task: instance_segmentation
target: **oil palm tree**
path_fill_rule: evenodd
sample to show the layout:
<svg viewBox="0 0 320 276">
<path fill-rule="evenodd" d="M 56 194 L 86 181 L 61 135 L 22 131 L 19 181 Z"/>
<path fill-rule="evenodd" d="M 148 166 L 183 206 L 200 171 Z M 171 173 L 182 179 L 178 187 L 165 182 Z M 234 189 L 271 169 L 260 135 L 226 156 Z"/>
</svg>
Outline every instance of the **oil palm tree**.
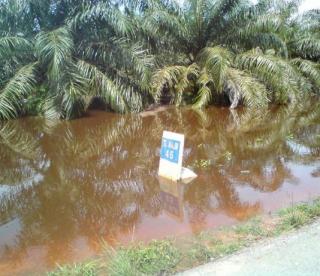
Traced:
<svg viewBox="0 0 320 276">
<path fill-rule="evenodd" d="M 90 105 L 93 98 L 99 98 L 107 108 L 119 112 L 138 111 L 148 104 L 158 100 L 165 94 L 171 95 L 171 100 L 178 105 L 185 102 L 192 103 L 196 107 L 203 107 L 212 102 L 230 102 L 231 107 L 236 107 L 243 102 L 247 106 L 266 106 L 270 102 L 284 103 L 297 102 L 305 95 L 319 93 L 320 82 L 319 59 L 320 55 L 319 10 L 311 11 L 302 15 L 296 15 L 298 5 L 296 1 L 281 1 L 261 0 L 254 4 L 245 0 L 186 0 L 179 4 L 173 0 L 78 0 L 74 1 L 64 0 L 8 0 L 0 1 L 0 119 L 14 118 L 25 113 L 43 114 L 47 116 L 71 119 L 83 115 Z"/>
<path fill-rule="evenodd" d="M 169 59 L 153 76 L 153 93 L 156 99 L 165 91 L 169 91 L 173 102 L 180 104 L 184 94 L 186 102 L 190 98 L 196 107 L 205 106 L 221 94 L 230 99 L 231 107 L 237 107 L 242 101 L 248 106 L 266 106 L 269 101 L 281 103 L 296 102 L 305 94 L 319 93 L 320 72 L 318 63 L 320 50 L 319 30 L 318 26 L 319 18 L 319 11 L 313 11 L 297 17 L 298 1 L 260 1 L 256 4 L 241 0 L 186 0 L 182 6 L 168 7 L 153 6 L 145 12 L 146 28 L 153 27 L 153 33 L 158 34 L 170 41 L 171 45 L 170 51 L 173 51 L 181 57 L 173 62 Z"/>
<path fill-rule="evenodd" d="M 42 113 L 50 117 L 58 117 L 68 119 L 81 116 L 89 106 L 93 97 L 98 97 L 111 109 L 119 112 L 138 111 L 143 107 L 142 95 L 147 91 L 151 69 L 153 65 L 153 57 L 136 41 L 132 39 L 130 18 L 125 16 L 118 8 L 107 1 L 46 1 L 26 0 L 22 1 L 14 0 L 13 3 L 5 2 L 1 3 L 0 23 L 2 28 L 0 43 L 0 59 L 3 63 L 0 67 L 0 119 L 7 119 L 16 117 L 26 112 Z M 11 21 L 16 22 L 20 24 L 12 26 Z"/>
</svg>

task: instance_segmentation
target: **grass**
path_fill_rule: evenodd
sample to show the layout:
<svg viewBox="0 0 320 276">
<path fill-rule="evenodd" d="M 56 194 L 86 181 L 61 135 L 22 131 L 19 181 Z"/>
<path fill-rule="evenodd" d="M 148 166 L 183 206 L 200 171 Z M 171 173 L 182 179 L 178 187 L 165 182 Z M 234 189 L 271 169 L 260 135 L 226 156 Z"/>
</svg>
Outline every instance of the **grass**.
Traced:
<svg viewBox="0 0 320 276">
<path fill-rule="evenodd" d="M 98 275 L 98 263 L 94 261 L 90 261 L 92 262 L 87 262 L 79 264 L 70 265 L 62 266 L 58 266 L 57 270 L 52 272 L 47 273 L 50 276 L 58 276 L 62 275 L 67 276 L 94 276 Z"/>
<path fill-rule="evenodd" d="M 153 241 L 146 246 L 141 244 L 125 248 L 123 247 L 117 250 L 107 254 L 111 260 L 108 266 L 108 275 L 151 275 L 168 273 L 178 264 L 181 258 L 181 252 L 175 246 L 173 242 L 169 240 L 164 240 L 162 241 Z"/>
<path fill-rule="evenodd" d="M 194 267 L 236 252 L 243 248 L 251 245 L 258 240 L 268 237 L 274 237 L 301 227 L 313 221 L 315 218 L 320 217 L 320 198 L 309 204 L 304 203 L 281 210 L 271 216 L 257 217 L 250 220 L 245 223 L 233 226 L 221 228 L 217 230 L 205 231 L 193 237 L 185 237 L 174 239 L 168 239 L 157 241 L 153 241 L 147 244 L 133 244 L 127 247 L 111 248 L 107 248 L 103 254 L 97 259 L 93 261 L 74 265 L 60 266 L 53 272 L 47 274 L 53 276 L 83 275 L 87 276 L 96 275 L 124 275 L 128 276 L 145 275 L 168 275 Z"/>
<path fill-rule="evenodd" d="M 279 233 L 303 226 L 311 221 L 315 218 L 320 216 L 320 199 L 317 199 L 319 200 L 315 200 L 312 204 L 301 204 L 284 209 L 279 211 L 279 215 L 281 219 L 281 221 L 278 226 L 278 231 Z"/>
</svg>

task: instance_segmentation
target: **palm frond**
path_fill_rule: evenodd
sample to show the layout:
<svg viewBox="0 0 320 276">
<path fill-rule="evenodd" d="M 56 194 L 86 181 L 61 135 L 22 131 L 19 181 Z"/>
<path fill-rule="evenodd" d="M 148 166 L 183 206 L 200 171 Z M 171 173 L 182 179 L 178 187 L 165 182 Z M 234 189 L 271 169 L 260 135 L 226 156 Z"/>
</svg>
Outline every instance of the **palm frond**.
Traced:
<svg viewBox="0 0 320 276">
<path fill-rule="evenodd" d="M 8 56 L 12 55 L 15 53 L 19 53 L 24 52 L 25 54 L 29 54 L 33 52 L 33 47 L 32 43 L 28 40 L 24 38 L 20 37 L 15 37 L 3 36 L 5 37 L 0 37 L 0 60 L 4 60 L 8 58 Z"/>
<path fill-rule="evenodd" d="M 193 78 L 197 79 L 199 75 L 199 68 L 197 64 L 194 63 L 187 67 L 186 67 L 183 73 L 178 80 L 178 83 L 174 86 L 175 90 L 174 100 L 173 101 L 176 105 L 177 106 L 181 105 L 183 98 L 183 94 L 189 87 L 190 89 L 193 82 L 192 83 L 192 78 Z"/>
<path fill-rule="evenodd" d="M 298 58 L 296 59 L 291 60 L 291 63 L 296 66 L 297 66 L 298 70 L 300 70 L 304 76 L 310 79 L 314 84 L 316 88 L 317 92 L 319 92 L 320 88 L 320 71 L 319 66 L 317 63 L 311 62 L 311 61 Z"/>
<path fill-rule="evenodd" d="M 259 33 L 263 33 L 278 32 L 279 29 L 282 25 L 282 21 L 281 17 L 273 14 L 274 15 L 267 14 L 269 15 L 263 15 L 249 22 L 248 23 L 244 28 L 240 28 L 238 32 L 239 32 L 239 36 L 243 38 L 247 38 L 251 36 L 255 35 Z"/>
<path fill-rule="evenodd" d="M 263 55 L 263 53 L 256 49 L 244 53 L 237 56 L 235 61 L 238 67 L 245 70 L 250 70 L 254 69 L 269 75 L 277 74 L 281 74 L 280 70 L 277 64 L 271 59 L 267 56 Z"/>
<path fill-rule="evenodd" d="M 210 88 L 206 85 L 202 85 L 199 89 L 198 92 L 198 96 L 197 96 L 193 105 L 194 108 L 199 109 L 208 105 L 212 99 L 212 92 Z"/>
<path fill-rule="evenodd" d="M 143 20 L 143 27 L 148 33 L 153 34 L 162 33 L 163 29 L 178 37 L 185 40 L 187 32 L 186 26 L 181 18 L 177 17 L 176 14 L 168 12 L 168 10 L 164 9 L 160 9 L 156 8 L 158 9 L 153 9 L 148 11 Z"/>
<path fill-rule="evenodd" d="M 42 32 L 37 35 L 35 44 L 36 52 L 38 58 L 42 65 L 48 68 L 47 73 L 50 80 L 54 81 L 56 85 L 62 75 L 65 68 L 66 68 L 72 57 L 72 53 L 74 48 L 74 45 L 71 33 L 69 29 L 65 27 L 60 28 L 49 32 Z"/>
<path fill-rule="evenodd" d="M 302 91 L 306 93 L 311 89 L 309 81 L 287 60 L 271 55 L 265 55 L 256 50 L 253 50 L 237 56 L 236 60 L 236 64 L 239 69 L 248 70 L 252 75 L 257 77 L 261 81 L 266 84 L 269 89 L 274 92 L 274 96 L 281 102 L 293 101 Z"/>
<path fill-rule="evenodd" d="M 112 110 L 119 112 L 134 111 L 139 111 L 142 107 L 141 97 L 131 88 L 123 86 L 117 81 L 112 80 L 100 70 L 95 66 L 91 64 L 81 60 L 77 62 L 77 67 L 82 76 L 83 76 L 89 80 L 89 85 L 91 92 L 91 96 L 100 96 L 104 98 L 107 104 L 109 104 Z"/>
<path fill-rule="evenodd" d="M 290 46 L 292 51 L 297 55 L 303 58 L 312 58 L 316 59 L 320 57 L 320 39 L 313 36 L 310 36 L 306 37 L 300 37 L 296 40 L 290 43 L 289 46 Z"/>
<path fill-rule="evenodd" d="M 214 86 L 218 93 L 223 91 L 224 83 L 226 79 L 226 74 L 228 69 L 231 65 L 231 62 L 233 58 L 233 54 L 226 49 L 218 46 L 216 47 L 208 47 L 204 49 L 200 54 L 198 58 L 201 65 L 206 68 L 208 74 L 210 74 L 213 81 Z"/>
<path fill-rule="evenodd" d="M 162 92 L 165 87 L 169 88 L 173 88 L 175 84 L 177 84 L 179 80 L 184 73 L 187 68 L 188 67 L 182 66 L 168 66 L 163 68 L 156 71 L 152 77 L 152 94 L 156 102 L 159 101 Z"/>
<path fill-rule="evenodd" d="M 257 108 L 266 107 L 269 101 L 268 96 L 268 92 L 265 86 L 259 81 L 253 77 L 246 73 L 237 69 L 229 68 L 227 74 L 227 80 L 225 86 L 225 90 L 229 90 L 233 95 L 240 94 L 246 106 L 251 107 Z"/>
<path fill-rule="evenodd" d="M 110 4 L 110 2 L 100 2 L 90 5 L 86 5 L 83 10 L 74 17 L 68 20 L 68 25 L 74 29 L 81 28 L 81 26 L 90 22 L 94 22 L 99 20 L 103 20 L 105 22 L 118 34 L 124 36 L 134 36 L 135 31 L 135 27 L 133 23 L 128 16 L 127 16 L 122 12 L 115 6 Z"/>
<path fill-rule="evenodd" d="M 150 80 L 153 69 L 155 65 L 155 60 L 154 56 L 149 54 L 148 50 L 144 49 L 142 45 L 138 43 L 131 45 L 127 39 L 122 39 L 115 41 L 116 44 L 122 55 L 118 57 L 123 67 L 125 67 L 127 75 L 133 74 L 134 79 L 138 81 L 135 82 L 140 85 L 142 89 L 148 89 L 150 85 Z"/>
<path fill-rule="evenodd" d="M 36 78 L 35 74 L 36 64 L 34 63 L 23 67 L 19 70 L 16 73 L 10 80 L 8 80 L 4 87 L 0 91 L 0 119 L 8 119 L 17 117 L 22 110 L 24 105 L 24 101 L 26 96 L 30 95 L 33 90 L 34 86 L 36 82 Z"/>
<path fill-rule="evenodd" d="M 88 80 L 75 72 L 70 75 L 70 79 L 67 83 L 63 89 L 61 105 L 60 105 L 63 112 L 62 117 L 67 119 L 80 118 L 86 110 L 85 97 L 88 93 Z"/>
</svg>

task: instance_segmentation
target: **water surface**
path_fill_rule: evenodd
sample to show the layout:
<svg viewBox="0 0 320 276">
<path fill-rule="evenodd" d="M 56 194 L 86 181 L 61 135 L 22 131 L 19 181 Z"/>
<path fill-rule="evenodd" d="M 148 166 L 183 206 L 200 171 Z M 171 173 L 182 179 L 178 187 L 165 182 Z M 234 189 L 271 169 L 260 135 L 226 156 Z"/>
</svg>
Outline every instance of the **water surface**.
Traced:
<svg viewBox="0 0 320 276">
<path fill-rule="evenodd" d="M 197 111 L 187 108 L 177 109 L 172 107 L 158 112 L 150 112 L 140 115 L 120 115 L 96 111 L 91 113 L 85 118 L 69 122 L 48 121 L 42 118 L 25 118 L 4 123 L 0 127 L 0 273 L 9 274 L 41 271 L 53 268 L 55 264 L 78 261 L 100 252 L 101 239 L 112 245 L 140 240 L 145 241 L 170 235 L 192 234 L 202 230 L 245 220 L 259 213 L 266 213 L 302 200 L 310 200 L 320 195 L 320 106 L 312 105 L 307 108 L 275 108 L 268 110 L 249 111 L 242 109 L 230 111 L 223 108 L 209 108 L 204 111 Z M 200 176 L 189 184 L 173 183 L 157 178 L 162 131 L 168 130 L 186 134 L 184 166 L 191 168 Z"/>
</svg>

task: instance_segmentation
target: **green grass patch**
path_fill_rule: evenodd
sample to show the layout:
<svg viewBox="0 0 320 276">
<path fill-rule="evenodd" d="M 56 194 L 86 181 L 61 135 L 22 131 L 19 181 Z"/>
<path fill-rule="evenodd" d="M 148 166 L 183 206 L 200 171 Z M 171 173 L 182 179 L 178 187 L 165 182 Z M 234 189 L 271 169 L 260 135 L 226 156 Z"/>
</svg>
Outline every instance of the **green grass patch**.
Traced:
<svg viewBox="0 0 320 276">
<path fill-rule="evenodd" d="M 261 218 L 255 218 L 243 224 L 236 225 L 234 228 L 234 231 L 238 234 L 246 236 L 255 236 L 262 237 L 267 235 L 267 233 L 265 229 L 263 229 L 262 222 Z"/>
<path fill-rule="evenodd" d="M 108 264 L 108 269 L 109 275 L 153 275 L 166 273 L 170 271 L 179 263 L 181 258 L 181 254 L 177 247 L 171 241 L 167 240 L 161 241 L 153 241 L 147 245 L 137 245 L 126 248 L 124 247 L 117 250 L 111 253 L 110 257 L 110 261 Z"/>
<path fill-rule="evenodd" d="M 213 251 L 209 249 L 209 248 L 206 244 L 199 242 L 195 242 L 185 251 L 184 255 L 184 259 L 185 263 L 200 263 L 210 261 L 214 256 Z"/>
<path fill-rule="evenodd" d="M 298 228 L 306 224 L 312 220 L 313 219 L 320 216 L 320 201 L 319 199 L 314 201 L 312 202 L 314 203 L 310 204 L 305 203 L 290 207 L 279 211 L 279 215 L 281 219 L 281 220 L 277 228 L 280 233 L 284 231 L 286 231 Z"/>
<path fill-rule="evenodd" d="M 245 242 L 241 240 L 237 239 L 234 240 L 226 242 L 220 241 L 214 248 L 213 246 L 213 251 L 215 258 L 223 257 L 227 255 L 232 254 L 236 252 L 245 246 Z"/>
<path fill-rule="evenodd" d="M 98 275 L 99 270 L 98 268 L 98 264 L 96 261 L 94 261 L 83 263 L 71 265 L 59 266 L 58 267 L 55 271 L 51 272 L 48 273 L 48 276 L 94 276 Z"/>
</svg>

